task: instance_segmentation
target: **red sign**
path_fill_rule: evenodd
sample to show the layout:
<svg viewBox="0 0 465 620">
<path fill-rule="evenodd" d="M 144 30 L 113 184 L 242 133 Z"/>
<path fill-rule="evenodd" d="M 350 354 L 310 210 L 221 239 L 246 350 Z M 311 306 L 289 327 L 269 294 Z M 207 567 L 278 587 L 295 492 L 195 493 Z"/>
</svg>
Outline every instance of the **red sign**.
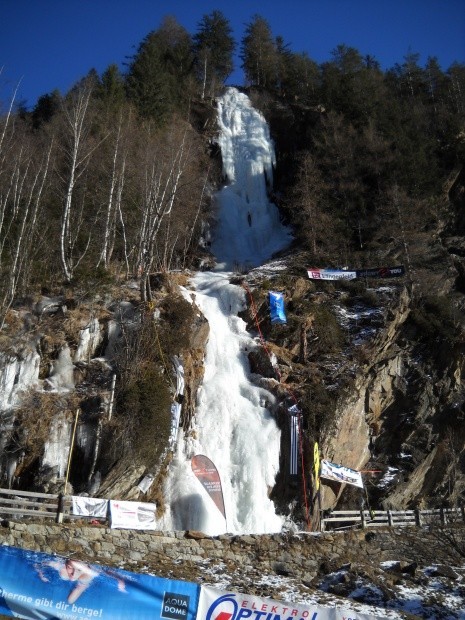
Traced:
<svg viewBox="0 0 465 620">
<path fill-rule="evenodd" d="M 191 460 L 191 464 L 193 472 L 206 490 L 222 514 L 226 519 L 224 502 L 221 482 L 217 468 L 209 458 L 203 455 L 196 455 Z"/>
</svg>

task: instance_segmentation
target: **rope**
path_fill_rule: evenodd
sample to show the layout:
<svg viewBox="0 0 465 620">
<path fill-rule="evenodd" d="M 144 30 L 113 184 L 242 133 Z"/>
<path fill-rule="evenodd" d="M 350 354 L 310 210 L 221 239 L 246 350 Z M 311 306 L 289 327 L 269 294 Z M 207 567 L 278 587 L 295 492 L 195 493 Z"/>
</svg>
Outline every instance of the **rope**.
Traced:
<svg viewBox="0 0 465 620">
<path fill-rule="evenodd" d="M 300 414 L 299 433 L 299 448 L 301 460 L 302 479 L 305 508 L 305 515 L 308 528 L 310 525 L 309 508 L 308 506 L 304 462 L 302 428 L 302 414 Z M 253 316 L 261 341 L 261 343 L 271 362 L 272 355 L 266 345 L 266 343 L 258 321 L 258 314 L 252 294 L 250 290 L 244 282 L 241 285 L 249 295 L 251 307 L 253 312 Z M 298 401 L 292 390 L 286 387 L 289 394 L 298 408 Z M 282 377 L 279 368 L 275 368 L 272 364 L 275 373 L 280 383 L 281 383 Z"/>
</svg>

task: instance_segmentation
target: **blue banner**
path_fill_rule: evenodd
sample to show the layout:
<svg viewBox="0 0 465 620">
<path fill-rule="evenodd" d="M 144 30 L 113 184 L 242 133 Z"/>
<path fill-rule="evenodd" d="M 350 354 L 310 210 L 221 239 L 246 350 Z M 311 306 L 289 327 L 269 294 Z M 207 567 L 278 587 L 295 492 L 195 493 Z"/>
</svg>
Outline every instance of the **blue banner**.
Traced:
<svg viewBox="0 0 465 620">
<path fill-rule="evenodd" d="M 271 323 L 276 324 L 286 324 L 287 322 L 284 307 L 284 296 L 282 293 L 270 291 L 269 293 L 270 313 Z"/>
<path fill-rule="evenodd" d="M 161 619 L 172 620 L 195 620 L 199 595 L 199 586 L 192 583 L 171 580 L 83 562 L 78 560 L 5 546 L 0 546 L 0 613 L 6 616 L 35 620 L 40 619 L 85 620 L 91 618 L 109 620 L 126 620 L 130 619 L 145 620 Z"/>
</svg>

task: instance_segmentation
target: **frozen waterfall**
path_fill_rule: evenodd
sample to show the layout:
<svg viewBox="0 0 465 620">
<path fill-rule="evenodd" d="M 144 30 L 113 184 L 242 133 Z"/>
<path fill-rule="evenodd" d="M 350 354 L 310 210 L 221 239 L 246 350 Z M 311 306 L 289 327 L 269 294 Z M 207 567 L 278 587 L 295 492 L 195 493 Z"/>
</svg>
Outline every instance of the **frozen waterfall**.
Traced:
<svg viewBox="0 0 465 620">
<path fill-rule="evenodd" d="M 228 282 L 235 266 L 257 266 L 288 245 L 291 238 L 289 232 L 280 222 L 277 208 L 267 198 L 267 185 L 271 184 L 275 160 L 273 147 L 265 119 L 251 105 L 247 96 L 230 87 L 218 103 L 219 142 L 221 147 L 225 177 L 230 181 L 217 195 L 218 217 L 213 236 L 212 250 L 217 260 L 215 271 L 198 273 L 193 280 L 195 301 L 209 322 L 210 334 L 206 352 L 204 381 L 199 393 L 193 429 L 185 436 L 180 432 L 175 456 L 171 464 L 165 491 L 168 509 L 161 525 L 163 529 L 181 530 L 194 529 L 213 535 L 224 533 L 266 533 L 280 531 L 283 519 L 275 513 L 273 502 L 268 497 L 279 467 L 280 432 L 268 408 L 274 401 L 273 394 L 251 383 L 248 352 L 259 345 L 246 330 L 245 322 L 236 315 L 245 307 L 245 290 Z M 219 471 L 225 503 L 226 521 L 210 497 L 193 474 L 190 459 L 197 454 L 203 454 L 211 459 Z"/>
</svg>

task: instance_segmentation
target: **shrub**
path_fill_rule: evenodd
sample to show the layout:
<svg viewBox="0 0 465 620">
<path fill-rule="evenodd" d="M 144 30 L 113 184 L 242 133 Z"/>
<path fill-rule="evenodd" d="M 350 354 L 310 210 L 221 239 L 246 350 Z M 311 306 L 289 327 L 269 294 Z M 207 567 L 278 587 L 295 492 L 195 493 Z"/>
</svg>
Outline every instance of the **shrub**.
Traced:
<svg viewBox="0 0 465 620">
<path fill-rule="evenodd" d="M 331 312 L 330 308 L 324 305 L 316 305 L 313 310 L 315 318 L 313 324 L 313 330 L 318 339 L 317 347 L 319 352 L 324 353 L 334 353 L 340 351 L 345 343 L 345 335 L 337 320 L 336 316 Z"/>
<path fill-rule="evenodd" d="M 135 380 L 131 381 L 117 394 L 117 409 L 119 418 L 125 430 L 123 437 L 130 445 L 136 456 L 145 462 L 153 463 L 157 462 L 167 444 L 170 432 L 171 415 L 170 411 L 171 395 L 165 379 L 154 363 L 148 363 Z"/>
<path fill-rule="evenodd" d="M 426 296 L 421 299 L 412 310 L 410 317 L 412 321 L 418 330 L 420 339 L 427 342 L 442 340 L 453 342 L 456 338 L 459 332 L 454 316 L 455 310 L 452 302 L 447 298 L 443 296 Z"/>
<path fill-rule="evenodd" d="M 158 329 L 158 335 L 163 352 L 167 357 L 180 353 L 180 351 L 189 347 L 191 328 L 195 318 L 195 312 L 193 306 L 181 296 L 177 295 L 166 298 L 161 308 L 162 312 L 161 316 L 162 320 L 160 327 Z"/>
</svg>

